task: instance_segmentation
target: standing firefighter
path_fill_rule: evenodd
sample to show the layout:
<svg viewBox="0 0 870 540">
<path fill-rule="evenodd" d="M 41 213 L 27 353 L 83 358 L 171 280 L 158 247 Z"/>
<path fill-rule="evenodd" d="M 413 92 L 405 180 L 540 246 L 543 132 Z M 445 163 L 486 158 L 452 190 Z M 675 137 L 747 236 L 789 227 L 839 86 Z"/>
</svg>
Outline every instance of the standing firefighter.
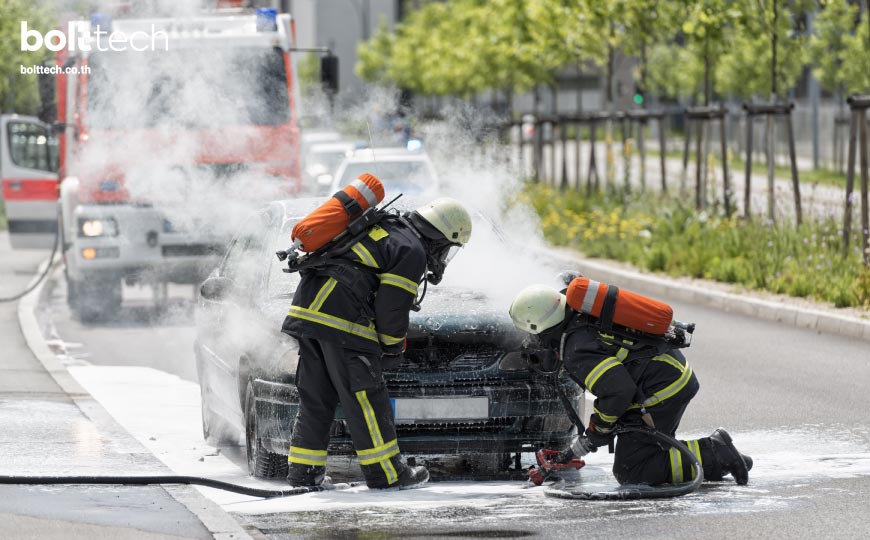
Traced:
<svg viewBox="0 0 870 540">
<path fill-rule="evenodd" d="M 682 353 L 664 339 L 650 339 L 649 332 L 625 331 L 626 326 L 646 329 L 657 324 L 662 335 L 671 324 L 672 310 L 665 304 L 585 278 L 575 278 L 564 292 L 542 285 L 529 286 L 516 296 L 510 308 L 511 317 L 518 328 L 531 334 L 539 347 L 555 351 L 570 376 L 581 386 L 595 395 L 594 409 L 585 433 L 577 436 L 564 456 L 579 457 L 611 442 L 617 425 L 650 425 L 673 438 L 687 406 L 699 389 L 699 383 Z M 619 435 L 615 447 L 613 473 L 620 484 L 649 484 L 682 483 L 694 478 L 694 467 L 676 448 L 666 449 L 646 434 L 628 431 Z M 753 460 L 738 452 L 727 432 L 719 427 L 709 437 L 682 441 L 702 464 L 704 479 L 718 481 L 730 473 L 739 485 L 746 484 Z"/>
<path fill-rule="evenodd" d="M 368 488 L 412 487 L 426 482 L 430 475 L 424 466 L 409 467 L 402 462 L 396 435 L 393 412 L 381 370 L 398 364 L 402 360 L 410 311 L 415 303 L 420 282 L 439 283 L 450 258 L 470 239 L 471 221 L 468 212 L 455 199 L 441 198 L 402 216 L 389 215 L 372 227 L 344 253 L 301 271 L 302 279 L 282 328 L 284 332 L 299 339 L 300 355 L 296 376 L 300 404 L 289 451 L 289 482 L 294 486 L 319 486 L 324 478 L 330 432 L 337 404 L 341 404 Z"/>
</svg>

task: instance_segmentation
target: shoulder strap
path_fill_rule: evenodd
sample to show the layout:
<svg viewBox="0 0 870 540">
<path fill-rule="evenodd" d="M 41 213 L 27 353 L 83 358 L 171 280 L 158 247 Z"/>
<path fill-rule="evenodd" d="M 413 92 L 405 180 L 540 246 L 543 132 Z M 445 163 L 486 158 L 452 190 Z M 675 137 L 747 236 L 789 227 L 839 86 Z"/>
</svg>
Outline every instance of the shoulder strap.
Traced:
<svg viewBox="0 0 870 540">
<path fill-rule="evenodd" d="M 607 291 L 604 299 L 599 318 L 599 323 L 602 329 L 609 332 L 613 327 L 613 318 L 615 313 L 616 301 L 618 296 L 619 288 L 613 285 L 608 285 Z"/>
</svg>

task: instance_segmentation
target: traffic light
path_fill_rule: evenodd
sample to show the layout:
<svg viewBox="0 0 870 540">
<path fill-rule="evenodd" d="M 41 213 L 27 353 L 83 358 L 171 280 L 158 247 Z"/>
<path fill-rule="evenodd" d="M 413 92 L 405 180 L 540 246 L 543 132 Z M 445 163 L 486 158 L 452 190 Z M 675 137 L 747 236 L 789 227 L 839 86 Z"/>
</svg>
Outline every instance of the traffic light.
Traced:
<svg viewBox="0 0 870 540">
<path fill-rule="evenodd" d="M 639 85 L 635 85 L 634 93 L 633 98 L 633 102 L 637 105 L 642 106 L 644 102 L 645 98 L 645 94 L 643 89 Z"/>
</svg>

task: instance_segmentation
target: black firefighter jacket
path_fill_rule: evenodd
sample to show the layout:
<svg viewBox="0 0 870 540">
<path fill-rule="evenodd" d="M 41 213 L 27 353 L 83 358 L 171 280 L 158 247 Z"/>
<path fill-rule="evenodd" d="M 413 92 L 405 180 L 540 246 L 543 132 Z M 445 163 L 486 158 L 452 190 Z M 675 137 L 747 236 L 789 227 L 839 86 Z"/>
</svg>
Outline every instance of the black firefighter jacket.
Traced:
<svg viewBox="0 0 870 540">
<path fill-rule="evenodd" d="M 565 329 L 566 338 L 564 343 L 563 362 L 566 369 L 576 382 L 595 395 L 593 421 L 597 431 L 608 432 L 614 423 L 625 415 L 636 413 L 638 418 L 631 420 L 640 422 L 641 407 L 647 408 L 654 418 L 654 407 L 675 396 L 688 387 L 687 391 L 696 392 L 697 382 L 684 356 L 677 350 L 670 350 L 666 344 L 652 345 L 641 344 L 614 333 L 608 334 L 589 324 L 590 320 L 586 315 L 578 314 L 568 308 L 568 315 L 572 318 Z"/>
<path fill-rule="evenodd" d="M 290 310 L 283 324 L 282 331 L 293 336 L 327 340 L 351 349 L 369 352 L 394 354 L 402 352 L 409 323 L 409 311 L 416 297 L 418 287 L 426 268 L 426 252 L 422 242 L 408 226 L 397 220 L 384 220 L 381 224 L 374 226 L 364 238 L 338 258 L 353 265 L 331 265 L 322 270 L 310 269 L 302 271 L 302 279 L 295 293 Z"/>
</svg>

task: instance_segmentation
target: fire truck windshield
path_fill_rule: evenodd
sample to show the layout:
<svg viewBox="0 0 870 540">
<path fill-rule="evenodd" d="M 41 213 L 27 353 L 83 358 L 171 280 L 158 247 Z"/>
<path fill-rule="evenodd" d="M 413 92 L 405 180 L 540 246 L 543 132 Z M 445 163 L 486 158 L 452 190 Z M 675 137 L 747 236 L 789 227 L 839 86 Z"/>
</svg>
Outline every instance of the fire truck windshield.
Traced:
<svg viewBox="0 0 870 540">
<path fill-rule="evenodd" d="M 283 55 L 281 49 L 211 47 L 150 52 L 95 52 L 88 57 L 91 70 L 86 85 L 88 127 L 98 130 L 125 130 L 141 128 L 168 127 L 209 129 L 238 125 L 279 125 L 289 120 L 288 88 Z"/>
</svg>

